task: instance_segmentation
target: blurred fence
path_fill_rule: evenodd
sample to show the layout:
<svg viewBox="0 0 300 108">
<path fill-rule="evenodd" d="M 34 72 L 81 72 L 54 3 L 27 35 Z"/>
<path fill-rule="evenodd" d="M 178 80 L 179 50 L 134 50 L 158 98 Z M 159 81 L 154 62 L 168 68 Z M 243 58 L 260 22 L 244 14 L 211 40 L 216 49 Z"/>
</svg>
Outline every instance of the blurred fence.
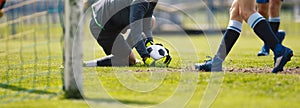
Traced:
<svg viewBox="0 0 300 108">
<path fill-rule="evenodd" d="M 207 12 L 210 11 L 214 13 L 217 12 L 221 12 L 228 11 L 231 4 L 234 0 L 159 0 L 160 4 L 157 8 L 155 15 L 160 17 L 164 17 L 166 19 L 170 19 L 172 23 L 182 26 L 182 22 L 184 19 L 179 15 L 178 11 L 184 10 L 191 11 L 195 11 L 195 15 L 192 16 L 198 17 L 197 14 L 204 14 L 208 18 L 202 19 L 200 23 L 204 25 L 208 22 L 208 24 L 214 23 L 210 20 L 212 16 Z M 0 24 L 5 23 L 10 20 L 10 21 L 39 12 L 47 12 L 49 15 L 49 19 L 51 24 L 60 23 L 59 15 L 63 13 L 63 4 L 63 0 L 9 0 L 5 6 L 5 11 L 6 19 L 4 18 L 0 19 Z M 291 10 L 293 14 L 295 21 L 300 22 L 300 0 L 284 0 L 283 7 L 285 9 Z M 36 19 L 24 20 L 24 24 L 30 24 L 38 22 L 39 24 L 46 23 L 41 16 L 37 18 L 38 21 L 32 21 Z M 156 30 L 163 30 L 162 27 L 167 22 L 159 22 Z M 15 29 L 14 29 L 16 25 L 13 22 L 11 26 L 11 35 L 16 33 Z M 214 27 L 208 26 L 207 29 L 211 29 Z M 200 10 L 205 11 L 200 13 Z M 160 5 L 162 4 L 168 4 L 166 5 Z M 168 26 L 163 28 L 169 28 Z"/>
<path fill-rule="evenodd" d="M 52 18 L 51 19 L 53 23 L 57 23 L 59 22 L 58 15 L 59 14 L 63 12 L 63 5 L 59 4 L 62 1 L 60 0 L 9 0 L 9 2 L 7 2 L 5 6 L 5 11 L 4 9 L 6 16 L 10 19 L 15 19 L 22 16 L 30 15 L 34 13 L 39 12 L 48 11 L 48 12 Z M 32 22 L 34 21 L 28 21 L 28 23 Z M 42 20 L 39 21 L 42 22 Z"/>
</svg>

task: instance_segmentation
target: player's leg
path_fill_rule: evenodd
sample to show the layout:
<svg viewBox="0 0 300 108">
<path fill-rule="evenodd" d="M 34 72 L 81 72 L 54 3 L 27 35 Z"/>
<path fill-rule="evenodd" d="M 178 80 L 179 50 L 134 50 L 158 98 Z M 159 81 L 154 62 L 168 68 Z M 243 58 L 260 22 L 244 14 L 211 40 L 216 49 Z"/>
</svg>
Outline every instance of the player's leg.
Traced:
<svg viewBox="0 0 300 108">
<path fill-rule="evenodd" d="M 84 66 L 88 67 L 103 66 L 112 66 L 112 61 L 111 63 L 113 56 L 111 53 L 111 51 L 113 44 L 113 43 L 115 39 L 109 38 L 108 37 L 107 35 L 104 37 L 106 37 L 108 38 L 104 38 L 103 37 L 103 36 L 100 35 L 99 37 L 101 36 L 102 38 L 98 38 L 96 39 L 98 43 L 98 45 L 100 45 L 104 51 L 107 56 L 97 59 L 93 60 L 87 61 L 84 62 Z"/>
<path fill-rule="evenodd" d="M 103 66 L 112 66 L 112 62 L 111 61 L 114 56 L 115 55 L 107 55 L 107 56 L 94 60 L 84 62 L 84 64 L 86 67 L 90 67 Z M 131 65 L 135 65 L 137 61 L 136 62 L 136 58 L 133 52 L 131 52 L 129 56 L 129 66 Z"/>
<path fill-rule="evenodd" d="M 92 20 L 90 25 L 90 29 L 94 37 L 97 41 L 98 43 L 103 49 L 106 55 L 108 55 L 108 56 L 95 60 L 85 62 L 86 66 L 125 66 L 130 64 L 129 56 L 131 52 L 132 49 L 128 46 L 127 42 L 125 41 L 123 37 L 120 33 L 124 26 L 118 25 L 120 26 L 116 26 L 116 17 L 112 17 L 104 26 L 105 29 L 100 30 L 100 27 L 96 27 L 98 26 Z"/>
<path fill-rule="evenodd" d="M 99 59 L 85 62 L 85 64 L 87 67 L 100 66 L 125 66 L 134 65 L 130 63 L 135 63 L 135 56 L 132 56 L 131 53 L 133 52 L 124 39 L 122 35 L 120 35 L 117 33 L 100 33 L 100 35 L 97 40 L 98 44 L 102 47 L 104 51 L 107 56 L 104 57 Z M 130 58 L 130 54 L 131 56 Z"/>
<path fill-rule="evenodd" d="M 269 18 L 269 0 L 256 0 L 257 6 L 257 11 L 265 18 Z"/>
<path fill-rule="evenodd" d="M 233 3 L 233 7 L 236 3 L 239 8 L 239 13 L 243 20 L 245 20 L 251 27 L 258 36 L 271 48 L 275 55 L 274 60 L 274 69 L 271 71 L 275 73 L 279 71 L 282 71 L 285 64 L 290 60 L 293 55 L 293 51 L 291 49 L 287 48 L 280 44 L 276 36 L 273 32 L 267 21 L 257 12 L 255 10 L 255 1 L 247 0 L 235 0 Z M 214 71 L 214 67 L 218 72 L 220 68 L 217 68 L 222 61 L 221 56 L 223 55 L 219 55 L 219 58 L 215 57 L 214 58 L 214 59 L 209 61 L 205 63 L 195 65 L 196 69 L 210 71 Z M 224 52 L 224 46 L 222 51 L 217 51 L 219 52 L 223 52 L 223 53 L 220 54 L 225 54 L 227 55 L 229 51 L 231 50 L 227 48 Z M 226 40 L 226 38 L 221 42 L 227 44 L 225 40 Z M 222 49 L 220 46 L 221 50 L 222 50 Z M 227 57 L 225 56 L 223 56 L 223 57 Z"/>
<path fill-rule="evenodd" d="M 240 35 L 240 33 L 242 29 L 242 22 L 243 20 L 240 15 L 239 9 L 239 5 L 237 1 L 238 0 L 235 0 L 232 4 L 231 8 L 230 9 L 230 20 L 226 31 L 224 34 L 223 38 L 216 54 L 215 57 L 208 61 L 204 63 L 197 64 L 196 63 L 195 68 L 199 70 L 210 71 L 222 71 L 222 63 L 225 59 L 226 57 L 229 53 L 235 43 Z"/>
<path fill-rule="evenodd" d="M 279 40 L 279 41 L 281 44 L 284 39 L 285 37 L 285 31 L 283 30 L 279 30 L 280 23 L 281 19 L 280 18 L 280 12 L 282 4 L 282 1 L 284 0 L 270 0 L 270 11 L 269 15 L 270 13 L 269 22 L 271 27 L 274 33 L 278 35 L 277 36 Z"/>
<path fill-rule="evenodd" d="M 270 0 L 270 7 L 269 5 L 270 10 L 269 21 L 271 27 L 275 34 L 277 34 L 279 28 L 280 22 L 280 13 L 282 2 L 282 0 Z"/>
<path fill-rule="evenodd" d="M 282 71 L 285 64 L 290 60 L 293 55 L 293 51 L 291 49 L 287 48 L 281 44 L 280 45 L 279 41 L 267 21 L 259 13 L 255 11 L 255 2 L 250 0 L 239 0 L 240 10 L 242 18 L 247 22 L 257 35 L 258 36 L 262 39 L 267 46 L 269 46 L 274 53 L 275 57 L 274 58 L 274 69 L 271 71 L 275 73 L 279 71 Z"/>
<path fill-rule="evenodd" d="M 97 62 L 97 66 L 101 66 L 122 65 L 122 66 L 127 65 L 128 67 L 128 62 L 129 60 L 129 65 L 134 65 L 136 62 L 136 58 L 134 54 L 131 49 L 133 46 L 129 46 L 127 42 L 124 39 L 119 33 L 129 24 L 125 21 L 117 20 L 122 16 L 115 15 L 112 19 L 108 21 L 104 27 L 105 27 L 105 30 L 102 30 L 97 40 L 99 44 L 103 49 L 107 56 L 108 55 L 112 54 L 114 56 L 109 56 L 96 60 Z M 144 57 L 149 55 L 146 49 L 145 50 L 141 49 L 143 48 L 137 47 L 136 48 L 143 59 L 147 57 Z M 143 46 L 145 45 L 144 41 L 140 41 L 135 45 L 138 46 Z M 95 65 L 95 60 L 90 63 L 94 65 Z M 115 26 L 116 23 L 121 25 L 118 26 Z M 112 63 L 112 61 L 117 61 L 116 63 Z M 125 19 L 127 18 L 122 18 Z"/>
<path fill-rule="evenodd" d="M 263 14 L 262 15 L 267 19 L 269 19 L 269 22 L 271 27 L 273 31 L 277 36 L 279 40 L 279 41 L 281 44 L 285 36 L 285 31 L 281 30 L 279 32 L 278 28 L 279 30 L 280 20 L 280 12 L 282 1 L 283 0 L 257 0 L 258 6 L 258 11 L 261 12 L 260 10 L 269 10 L 269 17 L 265 17 L 264 13 L 265 14 L 267 13 L 263 12 L 262 12 Z M 257 55 L 260 56 L 265 56 L 269 55 L 269 47 L 266 45 L 264 45 L 261 50 L 262 51 L 259 51 Z M 261 6 L 261 4 L 267 4 L 264 2 L 269 2 L 269 7 L 264 7 L 260 8 Z"/>
<path fill-rule="evenodd" d="M 257 10 L 264 18 L 268 19 L 269 17 L 269 0 L 256 0 L 257 6 Z M 269 52 L 270 48 L 265 45 L 263 45 L 261 49 L 262 50 L 258 52 L 257 56 L 265 56 L 269 55 Z"/>
<path fill-rule="evenodd" d="M 223 60 L 225 60 L 226 56 L 228 55 L 232 48 L 235 43 L 239 37 L 242 30 L 242 23 L 243 19 L 241 18 L 239 10 L 239 6 L 237 2 L 237 0 L 235 0 L 230 9 L 230 17 L 229 24 L 228 24 L 226 32 L 224 34 L 223 38 L 216 54 L 216 56 L 222 59 Z"/>
<path fill-rule="evenodd" d="M 264 17 L 257 12 L 255 10 L 255 1 L 253 0 L 237 0 L 239 1 L 240 9 L 240 13 L 242 17 L 250 26 L 254 31 L 268 46 L 272 47 L 273 50 L 277 43 L 278 45 L 278 40 L 277 38 L 269 26 L 268 22 L 266 21 Z"/>
</svg>

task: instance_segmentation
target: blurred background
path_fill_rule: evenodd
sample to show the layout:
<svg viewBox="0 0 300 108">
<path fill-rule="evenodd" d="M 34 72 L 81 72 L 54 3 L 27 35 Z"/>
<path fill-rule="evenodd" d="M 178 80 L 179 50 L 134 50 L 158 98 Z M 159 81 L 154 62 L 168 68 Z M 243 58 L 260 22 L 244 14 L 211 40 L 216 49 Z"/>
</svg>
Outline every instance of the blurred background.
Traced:
<svg viewBox="0 0 300 108">
<path fill-rule="evenodd" d="M 229 14 L 228 15 L 229 8 L 233 0 L 160 0 L 155 12 L 155 16 L 159 18 L 156 26 L 154 30 L 155 33 L 164 33 L 168 31 L 175 32 L 174 27 L 171 25 L 175 24 L 187 30 L 209 30 L 218 29 L 214 26 L 214 18 L 216 18 L 221 28 L 225 28 L 227 24 L 228 20 Z M 35 17 L 30 15 L 42 12 L 47 12 L 47 16 L 49 20 L 49 23 L 53 24 L 60 23 L 60 17 L 63 13 L 63 0 L 8 0 L 5 6 L 5 17 L 0 19 L 0 25 L 7 22 L 26 17 L 28 18 L 22 20 L 22 23 L 27 24 L 42 23 L 46 23 L 45 16 L 39 16 Z M 300 5 L 299 0 L 284 0 L 282 7 L 282 13 L 289 13 L 293 21 L 300 22 Z M 16 27 L 21 21 L 10 23 L 11 34 L 17 33 Z M 193 32 L 197 34 L 199 32 Z"/>
<path fill-rule="evenodd" d="M 54 98 L 58 98 L 62 91 L 62 86 L 63 72 L 59 67 L 63 62 L 63 57 L 64 37 L 63 33 L 64 29 L 64 0 L 7 0 L 4 10 L 5 14 L 0 20 L 0 96 L 0 104 L 4 103 L 17 101 Z M 157 22 L 154 31 L 156 37 L 168 37 L 173 36 L 176 41 L 181 42 L 184 35 L 180 35 L 182 29 L 187 33 L 196 37 L 192 37 L 195 42 L 195 46 L 205 46 L 208 41 L 204 37 L 203 33 L 209 31 L 224 31 L 227 26 L 229 18 L 229 8 L 233 0 L 160 0 L 154 14 L 157 18 Z M 300 0 L 284 0 L 281 13 L 281 24 L 280 28 L 286 31 L 288 35 L 287 38 L 291 41 L 290 45 L 293 44 L 295 49 L 299 45 L 293 43 L 298 43 L 300 31 Z M 243 42 L 249 41 L 249 37 L 254 35 L 251 29 L 245 24 L 241 36 L 246 37 Z M 203 57 L 210 54 L 209 49 L 197 48 L 197 53 Z M 102 50 L 90 41 L 83 42 L 95 45 L 92 50 L 98 49 L 100 53 L 94 54 L 98 57 L 105 56 Z M 94 41 L 88 29 L 88 23 L 85 26 L 85 37 L 90 36 L 91 40 Z M 242 46 L 250 46 L 245 50 L 253 49 L 258 51 L 259 44 L 256 49 L 251 46 L 254 43 L 246 43 Z M 241 64 L 236 67 L 251 67 L 253 63 L 252 61 L 246 66 Z M 90 12 L 87 13 L 86 23 L 90 17 Z M 219 43 L 221 35 L 215 36 Z M 192 63 L 199 61 L 191 57 Z M 235 60 L 238 64 L 245 61 L 242 60 Z M 271 57 L 268 66 L 272 67 Z M 294 63 L 290 65 L 294 67 L 298 64 Z M 198 41 L 200 36 L 202 41 Z M 258 66 L 263 66 L 266 64 L 261 64 Z M 253 58 L 253 54 L 249 54 Z M 219 44 L 215 43 L 216 47 Z M 254 41 L 256 45 L 258 42 Z M 126 97 L 126 92 L 124 97 Z"/>
</svg>

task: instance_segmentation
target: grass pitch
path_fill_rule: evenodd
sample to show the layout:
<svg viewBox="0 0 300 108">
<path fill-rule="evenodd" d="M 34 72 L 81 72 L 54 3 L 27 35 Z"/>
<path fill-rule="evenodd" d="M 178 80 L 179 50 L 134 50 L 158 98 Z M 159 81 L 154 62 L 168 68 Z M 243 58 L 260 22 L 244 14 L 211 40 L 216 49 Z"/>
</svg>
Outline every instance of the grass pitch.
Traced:
<svg viewBox="0 0 300 108">
<path fill-rule="evenodd" d="M 272 56 L 262 57 L 255 56 L 263 44 L 255 35 L 249 27 L 245 24 L 241 36 L 229 55 L 224 64 L 226 71 L 225 73 L 209 73 L 194 71 L 193 64 L 204 60 L 207 55 L 213 56 L 221 39 L 221 35 L 203 36 L 184 36 L 180 35 L 172 36 L 157 36 L 155 40 L 166 45 L 170 49 L 173 60 L 168 68 L 129 67 L 114 67 L 84 68 L 84 90 L 85 100 L 69 100 L 63 98 L 61 75 L 59 67 L 61 63 L 61 52 L 59 40 L 59 36 L 55 37 L 49 41 L 45 38 L 39 38 L 36 45 L 32 46 L 33 41 L 28 36 L 27 39 L 22 38 L 22 46 L 19 39 L 11 40 L 0 44 L 2 48 L 0 55 L 1 60 L 0 63 L 1 67 L 0 72 L 0 108 L 13 107 L 47 107 L 51 108 L 56 107 L 72 108 L 77 107 L 146 107 L 154 106 L 157 107 L 184 107 L 193 108 L 208 105 L 212 107 L 238 108 L 243 107 L 270 107 L 274 108 L 289 107 L 296 107 L 300 106 L 300 78 L 299 74 L 300 58 L 299 32 L 300 24 L 293 22 L 292 18 L 286 16 L 287 20 L 283 20 L 281 28 L 287 31 L 287 36 L 283 43 L 294 50 L 294 56 L 291 61 L 285 66 L 293 72 L 286 71 L 275 74 L 270 73 L 273 66 L 273 60 Z M 96 45 L 94 40 L 90 37 L 86 37 L 84 43 L 84 60 L 89 60 L 104 56 L 102 49 Z M 9 53 L 5 51 L 9 48 Z M 36 51 L 37 54 L 31 53 Z M 254 70 L 260 70 L 259 72 Z"/>
</svg>

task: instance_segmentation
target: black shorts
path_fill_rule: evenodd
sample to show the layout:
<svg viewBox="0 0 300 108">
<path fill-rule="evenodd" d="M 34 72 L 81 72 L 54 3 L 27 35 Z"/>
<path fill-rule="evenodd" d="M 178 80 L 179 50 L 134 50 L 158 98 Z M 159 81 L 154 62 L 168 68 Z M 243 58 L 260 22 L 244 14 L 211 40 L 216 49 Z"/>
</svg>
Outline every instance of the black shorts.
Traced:
<svg viewBox="0 0 300 108">
<path fill-rule="evenodd" d="M 117 13 L 110 19 L 108 21 L 104 26 L 104 27 L 103 31 L 102 29 L 97 39 L 98 44 L 102 47 L 106 55 L 113 54 L 112 51 L 113 49 L 120 50 L 123 52 L 131 51 L 131 49 L 127 43 L 122 35 L 120 35 L 122 31 L 128 27 L 129 25 L 129 11 L 125 9 L 124 9 Z"/>
</svg>

